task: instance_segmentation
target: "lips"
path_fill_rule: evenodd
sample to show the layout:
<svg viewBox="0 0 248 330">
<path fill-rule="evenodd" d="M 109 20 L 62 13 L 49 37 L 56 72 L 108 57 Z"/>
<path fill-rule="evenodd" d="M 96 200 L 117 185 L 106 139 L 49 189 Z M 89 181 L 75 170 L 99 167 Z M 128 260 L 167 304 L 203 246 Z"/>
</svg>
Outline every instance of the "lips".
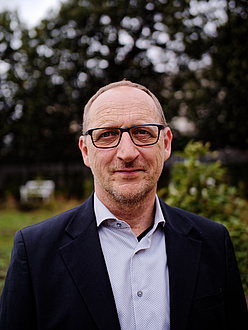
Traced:
<svg viewBox="0 0 248 330">
<path fill-rule="evenodd" d="M 135 174 L 139 172 L 144 172 L 144 169 L 138 168 L 125 168 L 123 169 L 118 169 L 113 172 L 118 173 L 129 175 L 134 174 Z"/>
<path fill-rule="evenodd" d="M 116 170 L 116 172 L 132 172 L 137 171 L 141 171 L 144 169 L 130 168 L 126 168 L 128 169 L 124 169 Z"/>
</svg>

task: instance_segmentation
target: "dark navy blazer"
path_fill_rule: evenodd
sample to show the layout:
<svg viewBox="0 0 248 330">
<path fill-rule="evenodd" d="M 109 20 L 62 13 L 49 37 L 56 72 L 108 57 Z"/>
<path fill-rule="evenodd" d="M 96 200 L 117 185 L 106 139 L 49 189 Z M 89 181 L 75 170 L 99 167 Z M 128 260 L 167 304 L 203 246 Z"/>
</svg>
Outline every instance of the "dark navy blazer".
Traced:
<svg viewBox="0 0 248 330">
<path fill-rule="evenodd" d="M 0 330 L 72 330 L 83 329 L 87 330 L 96 329 L 115 330 L 120 329 L 115 303 L 100 243 L 95 219 L 92 195 L 85 203 L 66 212 L 17 232 L 15 237 L 11 260 L 1 300 L 0 311 Z M 185 211 L 169 206 L 160 200 L 166 222 L 165 231 L 170 283 L 170 308 L 171 330 L 212 330 L 216 329 L 231 330 L 248 329 L 248 315 L 242 287 L 230 238 L 227 231 L 222 225 Z"/>
</svg>

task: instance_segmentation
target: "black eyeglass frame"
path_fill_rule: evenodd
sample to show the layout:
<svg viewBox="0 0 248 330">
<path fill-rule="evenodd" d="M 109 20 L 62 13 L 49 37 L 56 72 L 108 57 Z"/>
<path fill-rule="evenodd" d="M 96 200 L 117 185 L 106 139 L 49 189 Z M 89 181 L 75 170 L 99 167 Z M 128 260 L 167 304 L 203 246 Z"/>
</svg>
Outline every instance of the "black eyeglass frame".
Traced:
<svg viewBox="0 0 248 330">
<path fill-rule="evenodd" d="M 92 142 L 95 147 L 101 149 L 109 149 L 117 147 L 121 141 L 122 135 L 124 132 L 128 132 L 129 135 L 131 139 L 135 146 L 144 147 L 153 145 L 157 143 L 159 139 L 161 130 L 162 130 L 167 127 L 166 126 L 158 124 L 145 124 L 143 125 L 138 125 L 132 126 L 128 128 L 110 127 L 102 127 L 90 129 L 86 131 L 83 135 L 86 136 L 86 135 L 90 135 L 91 139 Z M 95 145 L 92 135 L 93 131 L 97 130 L 100 129 L 118 129 L 121 133 L 118 141 L 116 145 L 109 147 L 108 146 L 104 147 L 100 147 Z M 139 144 L 135 143 L 130 133 L 130 130 L 136 127 L 145 127 L 148 126 L 156 126 L 158 129 L 158 134 L 157 139 L 155 142 L 147 144 Z"/>
</svg>

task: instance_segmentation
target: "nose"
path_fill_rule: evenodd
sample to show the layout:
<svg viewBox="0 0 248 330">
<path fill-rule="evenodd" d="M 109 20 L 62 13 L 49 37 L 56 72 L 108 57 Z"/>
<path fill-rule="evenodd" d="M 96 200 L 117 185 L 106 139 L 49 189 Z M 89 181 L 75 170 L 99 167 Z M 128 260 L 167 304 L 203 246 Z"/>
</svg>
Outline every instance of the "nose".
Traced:
<svg viewBox="0 0 248 330">
<path fill-rule="evenodd" d="M 124 132 L 122 135 L 121 141 L 117 147 L 117 156 L 118 158 L 123 160 L 126 162 L 131 162 L 135 160 L 139 155 L 139 152 L 137 148 L 132 141 L 130 135 L 127 133 L 129 132 Z"/>
</svg>

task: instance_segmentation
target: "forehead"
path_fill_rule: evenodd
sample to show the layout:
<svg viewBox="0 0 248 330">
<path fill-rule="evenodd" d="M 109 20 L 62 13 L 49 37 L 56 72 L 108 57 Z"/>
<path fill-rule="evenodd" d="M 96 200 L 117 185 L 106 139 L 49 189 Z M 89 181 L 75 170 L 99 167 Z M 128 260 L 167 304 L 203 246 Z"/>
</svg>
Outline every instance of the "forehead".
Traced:
<svg viewBox="0 0 248 330">
<path fill-rule="evenodd" d="M 137 88 L 126 86 L 119 86 L 106 91 L 97 97 L 92 104 L 89 110 L 89 125 L 94 127 L 99 126 L 108 125 L 112 126 L 133 125 L 145 123 L 158 123 L 159 119 L 158 111 L 152 98 L 145 92 Z"/>
</svg>

